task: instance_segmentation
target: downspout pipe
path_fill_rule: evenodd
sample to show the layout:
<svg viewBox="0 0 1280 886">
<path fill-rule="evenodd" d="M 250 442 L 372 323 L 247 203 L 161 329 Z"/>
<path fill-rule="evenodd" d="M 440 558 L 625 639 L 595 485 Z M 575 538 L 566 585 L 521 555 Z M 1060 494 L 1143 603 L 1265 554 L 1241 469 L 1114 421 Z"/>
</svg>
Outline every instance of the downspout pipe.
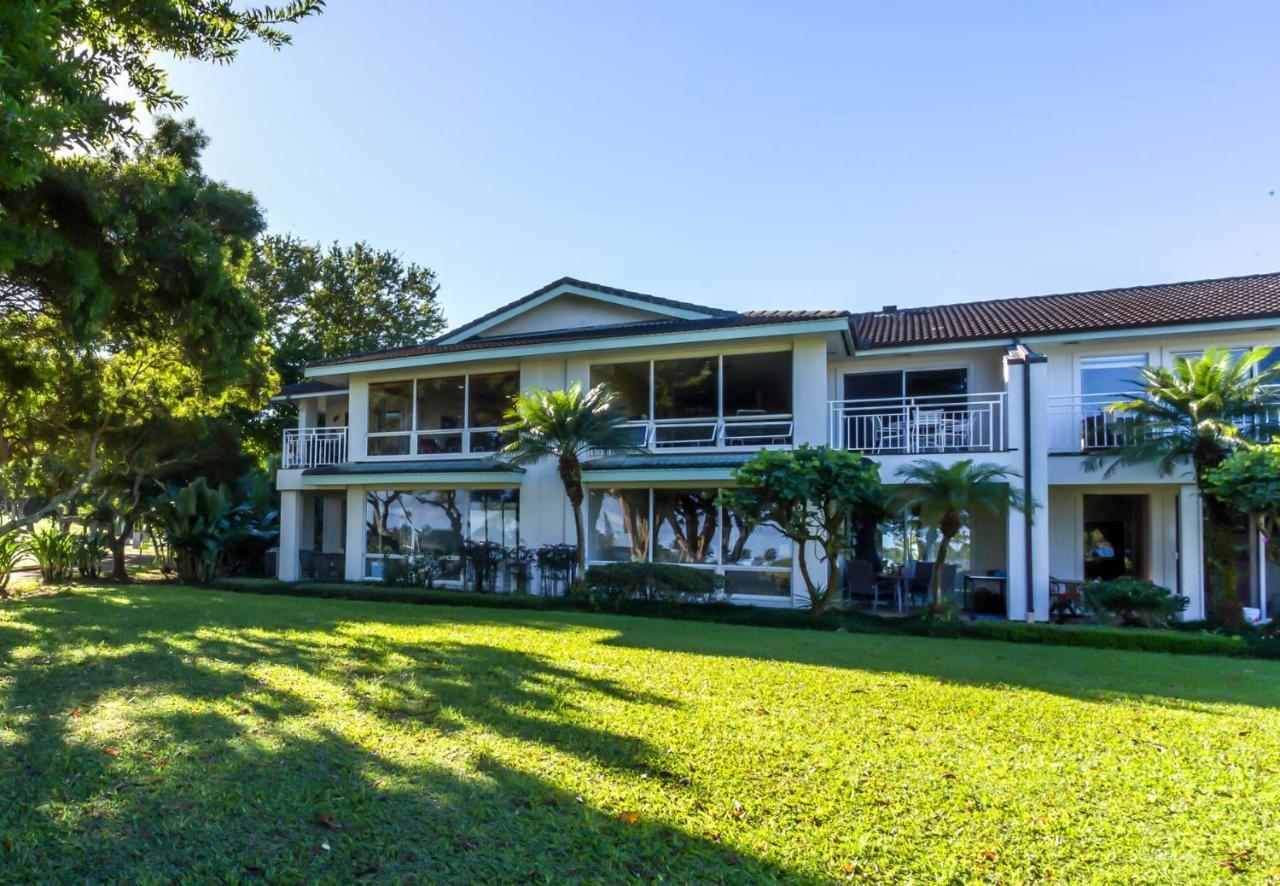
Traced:
<svg viewBox="0 0 1280 886">
<path fill-rule="evenodd" d="M 1025 568 L 1027 578 L 1025 592 L 1026 622 L 1035 621 L 1034 601 L 1034 548 L 1032 530 L 1035 508 L 1030 504 L 1031 498 L 1033 462 L 1032 453 L 1032 408 L 1033 400 L 1031 387 L 1032 365 L 1048 362 L 1046 357 L 1015 341 L 1006 356 L 1009 364 L 1022 364 L 1023 378 L 1022 398 L 1023 402 L 1023 489 L 1029 505 L 1024 512 L 1025 529 L 1024 534 L 1024 546 Z"/>
</svg>

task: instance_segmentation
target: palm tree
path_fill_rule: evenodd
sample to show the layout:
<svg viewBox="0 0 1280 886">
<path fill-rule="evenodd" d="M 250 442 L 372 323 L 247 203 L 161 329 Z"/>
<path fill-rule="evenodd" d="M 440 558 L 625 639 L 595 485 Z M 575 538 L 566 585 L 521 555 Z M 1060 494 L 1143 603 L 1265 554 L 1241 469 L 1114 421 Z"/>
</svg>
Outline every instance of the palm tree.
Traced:
<svg viewBox="0 0 1280 886">
<path fill-rule="evenodd" d="M 1024 512 L 1033 506 L 1023 492 L 1008 485 L 1007 480 L 1020 476 L 1015 471 L 993 463 L 976 463 L 971 459 L 964 459 L 947 466 L 932 460 L 917 460 L 898 469 L 896 476 L 905 485 L 898 497 L 898 504 L 905 509 L 918 509 L 922 521 L 937 526 L 940 536 L 936 558 L 930 581 L 930 592 L 935 606 L 943 603 L 942 577 L 950 542 L 969 522 L 974 514 L 1002 515 L 1011 507 Z"/>
<path fill-rule="evenodd" d="M 579 578 L 585 575 L 586 563 L 585 529 L 582 508 L 584 499 L 581 458 L 591 451 L 608 456 L 638 451 L 627 426 L 627 416 L 616 407 L 618 395 L 603 385 L 597 385 L 584 393 L 582 384 L 576 382 L 566 390 L 531 389 L 516 398 L 505 416 L 507 423 L 500 431 L 515 436 L 502 450 L 512 464 L 530 465 L 552 457 L 557 460 L 559 474 L 573 512 L 577 546 L 577 565 Z"/>
<path fill-rule="evenodd" d="M 1253 348 L 1240 357 L 1228 350 L 1210 349 L 1198 358 L 1175 357 L 1173 367 L 1149 367 L 1139 370 L 1139 397 L 1109 405 L 1109 412 L 1130 419 L 1121 444 L 1108 451 L 1094 454 L 1085 463 L 1090 470 L 1109 460 L 1108 477 L 1120 466 L 1155 463 L 1162 475 L 1167 475 L 1180 465 L 1190 464 L 1204 508 L 1203 536 L 1215 615 L 1228 625 L 1242 618 L 1236 592 L 1236 568 L 1231 527 L 1238 514 L 1231 504 L 1208 493 L 1208 474 L 1237 449 L 1253 441 L 1267 440 L 1279 429 L 1275 420 L 1280 407 L 1280 365 L 1255 372 L 1255 367 L 1272 352 L 1269 348 Z"/>
</svg>

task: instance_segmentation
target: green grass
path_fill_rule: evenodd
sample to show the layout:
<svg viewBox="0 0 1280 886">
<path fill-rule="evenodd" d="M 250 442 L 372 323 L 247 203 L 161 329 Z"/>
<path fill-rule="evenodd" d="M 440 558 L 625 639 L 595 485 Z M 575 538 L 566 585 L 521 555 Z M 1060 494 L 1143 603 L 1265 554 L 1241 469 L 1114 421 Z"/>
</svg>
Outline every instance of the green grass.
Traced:
<svg viewBox="0 0 1280 886">
<path fill-rule="evenodd" d="M 0 604 L 0 881 L 173 880 L 347 881 L 357 877 L 448 882 L 539 880 L 748 880 L 1194 882 L 1280 878 L 1280 662 L 1088 649 L 773 629 L 578 613 L 488 610 L 266 596 L 155 586 L 83 589 Z"/>
</svg>

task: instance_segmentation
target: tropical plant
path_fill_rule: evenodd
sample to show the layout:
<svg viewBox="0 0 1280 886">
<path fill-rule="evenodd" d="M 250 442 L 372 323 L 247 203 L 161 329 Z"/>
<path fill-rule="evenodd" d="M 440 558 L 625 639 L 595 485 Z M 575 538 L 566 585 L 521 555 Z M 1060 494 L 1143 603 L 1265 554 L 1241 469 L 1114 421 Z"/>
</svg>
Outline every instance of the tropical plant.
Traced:
<svg viewBox="0 0 1280 886">
<path fill-rule="evenodd" d="M 1190 466 L 1204 506 L 1203 535 L 1213 614 L 1222 624 L 1237 625 L 1243 617 L 1236 591 L 1237 571 L 1233 531 L 1239 512 L 1231 501 L 1212 494 L 1209 476 L 1230 454 L 1252 441 L 1267 440 L 1277 429 L 1273 419 L 1280 407 L 1280 365 L 1258 370 L 1259 364 L 1272 353 L 1269 348 L 1254 348 L 1241 355 L 1220 349 L 1210 349 L 1198 358 L 1175 357 L 1172 367 L 1147 367 L 1139 370 L 1139 396 L 1109 405 L 1110 412 L 1128 419 L 1130 429 L 1121 445 L 1090 457 L 1086 464 L 1091 470 L 1108 461 L 1107 476 L 1124 465 L 1154 464 L 1164 476 L 1183 466 Z"/>
<path fill-rule="evenodd" d="M 626 426 L 627 419 L 624 411 L 618 408 L 618 395 L 602 384 L 585 391 L 581 383 L 576 382 L 566 390 L 532 389 L 517 397 L 505 415 L 507 423 L 499 432 L 513 436 L 502 452 L 512 464 L 528 465 L 554 458 L 573 513 L 576 543 L 577 576 L 586 572 L 585 527 L 583 513 L 582 458 L 588 454 L 613 455 L 635 452 L 637 448 Z"/>
<path fill-rule="evenodd" d="M 899 468 L 895 475 L 903 485 L 898 496 L 898 503 L 903 509 L 917 511 L 923 523 L 936 526 L 940 536 L 929 588 L 933 609 L 944 607 L 942 579 L 950 542 L 971 520 L 975 514 L 1002 516 L 1010 507 L 1024 512 L 1035 507 L 1022 490 L 1012 486 L 1006 481 L 1019 476 L 1016 471 L 993 463 L 976 463 L 971 459 L 961 459 L 948 466 L 933 460 L 921 459 Z"/>
<path fill-rule="evenodd" d="M 75 566 L 82 579 L 95 579 L 99 577 L 101 570 L 101 562 L 108 552 L 108 547 L 103 538 L 99 533 L 91 529 L 81 534 L 72 536 L 74 553 L 73 558 Z"/>
<path fill-rule="evenodd" d="M 586 572 L 585 583 L 589 599 L 598 607 L 606 604 L 616 606 L 619 602 L 630 599 L 653 600 L 672 603 L 685 602 L 693 603 L 710 601 L 724 584 L 723 577 L 709 570 L 665 563 L 628 562 L 593 566 Z"/>
<path fill-rule="evenodd" d="M 840 557 L 849 549 L 849 527 L 858 514 L 881 506 L 882 489 L 877 464 L 849 451 L 804 445 L 794 450 L 763 450 L 733 472 L 735 486 L 722 489 L 716 502 L 746 521 L 745 532 L 755 525 L 770 525 L 788 537 L 795 546 L 797 563 L 809 597 L 811 615 L 820 615 L 830 603 L 840 583 Z M 818 560 L 826 565 L 826 581 L 818 581 L 812 576 L 806 548 L 815 543 L 821 551 Z"/>
<path fill-rule="evenodd" d="M 1261 532 L 1270 538 L 1280 531 L 1280 441 L 1238 449 L 1206 474 L 1208 493 L 1217 500 L 1230 503 L 1232 507 L 1254 516 Z"/>
<path fill-rule="evenodd" d="M 76 561 L 76 539 L 69 533 L 60 529 L 49 528 L 33 532 L 30 537 L 29 548 L 32 556 L 36 559 L 43 583 L 50 584 L 69 580 Z"/>
<path fill-rule="evenodd" d="M 179 580 L 187 583 L 204 584 L 216 576 L 227 542 L 254 529 L 244 524 L 251 510 L 247 505 L 233 505 L 228 491 L 211 488 L 205 478 L 199 476 L 184 487 L 169 486 L 165 493 L 154 500 L 154 507 L 173 556 Z"/>
<path fill-rule="evenodd" d="M 16 530 L 0 534 L 0 596 L 8 596 L 8 587 L 12 573 L 28 551 L 28 545 Z"/>
<path fill-rule="evenodd" d="M 1184 610 L 1189 603 L 1189 598 L 1174 595 L 1168 590 L 1149 581 L 1123 576 L 1112 580 L 1086 583 L 1081 587 L 1086 606 L 1095 612 L 1109 615 L 1125 626 L 1164 626 L 1176 615 Z"/>
</svg>

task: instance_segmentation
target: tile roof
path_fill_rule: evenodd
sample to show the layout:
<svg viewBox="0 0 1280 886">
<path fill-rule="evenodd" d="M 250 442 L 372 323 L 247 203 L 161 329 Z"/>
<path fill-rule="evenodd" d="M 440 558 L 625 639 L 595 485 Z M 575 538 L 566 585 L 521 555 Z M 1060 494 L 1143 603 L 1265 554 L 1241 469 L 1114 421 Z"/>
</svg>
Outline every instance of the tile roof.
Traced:
<svg viewBox="0 0 1280 886">
<path fill-rule="evenodd" d="M 273 399 L 284 399 L 304 395 L 313 395 L 335 393 L 347 393 L 347 387 L 319 380 L 305 380 L 300 382 L 284 385 Z"/>
<path fill-rule="evenodd" d="M 582 465 L 584 472 L 622 470 L 670 469 L 731 468 L 740 467 L 756 453 L 663 453 L 662 452 L 603 457 L 590 460 Z"/>
<path fill-rule="evenodd" d="M 418 345 L 359 353 L 311 362 L 309 366 L 331 365 L 388 359 L 573 341 L 662 334 L 672 332 L 685 332 L 723 328 L 732 328 L 849 317 L 848 311 L 752 311 L 705 319 L 645 321 L 596 327 L 556 330 L 537 333 L 475 338 L 451 344 L 438 344 L 438 339 Z"/>
<path fill-rule="evenodd" d="M 1280 272 L 1247 276 L 975 302 L 854 314 L 852 321 L 856 346 L 863 349 L 1013 337 L 1275 317 L 1280 318 Z"/>
<path fill-rule="evenodd" d="M 303 476 L 330 476 L 400 474 L 475 473 L 524 473 L 522 468 L 491 458 L 464 457 L 456 459 L 432 459 L 401 461 L 351 462 L 309 468 L 303 471 Z"/>
</svg>

